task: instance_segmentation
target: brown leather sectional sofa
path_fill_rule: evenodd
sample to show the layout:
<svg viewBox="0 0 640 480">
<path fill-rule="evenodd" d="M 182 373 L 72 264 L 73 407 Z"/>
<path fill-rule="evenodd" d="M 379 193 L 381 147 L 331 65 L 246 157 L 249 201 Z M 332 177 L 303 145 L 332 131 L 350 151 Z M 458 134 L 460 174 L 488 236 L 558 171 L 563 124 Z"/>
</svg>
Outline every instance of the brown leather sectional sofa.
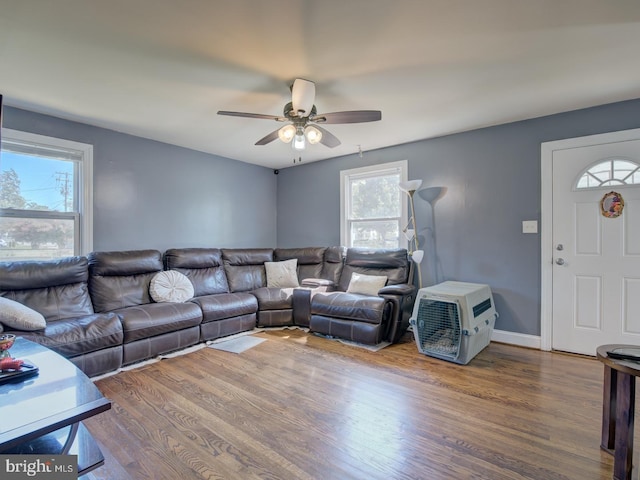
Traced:
<svg viewBox="0 0 640 480">
<path fill-rule="evenodd" d="M 45 330 L 12 332 L 49 347 L 68 358 L 90 376 L 102 374 L 140 361 L 207 341 L 260 327 L 285 326 L 307 327 L 313 332 L 368 344 L 377 344 L 383 341 L 396 342 L 407 329 L 415 295 L 415 287 L 409 284 L 410 266 L 406 250 L 386 250 L 370 251 L 337 247 L 308 247 L 310 248 L 241 249 L 193 248 L 171 249 L 163 253 L 156 250 L 94 252 L 85 257 L 72 257 L 42 262 L 0 262 L 0 296 L 19 302 L 42 314 L 46 320 Z M 149 291 L 152 278 L 162 270 L 177 270 L 188 277 L 194 288 L 194 298 L 182 303 L 154 302 Z M 297 259 L 298 288 L 268 288 L 264 263 L 289 260 Z M 354 272 L 367 275 L 387 276 L 386 285 L 376 295 L 346 292 Z"/>
</svg>

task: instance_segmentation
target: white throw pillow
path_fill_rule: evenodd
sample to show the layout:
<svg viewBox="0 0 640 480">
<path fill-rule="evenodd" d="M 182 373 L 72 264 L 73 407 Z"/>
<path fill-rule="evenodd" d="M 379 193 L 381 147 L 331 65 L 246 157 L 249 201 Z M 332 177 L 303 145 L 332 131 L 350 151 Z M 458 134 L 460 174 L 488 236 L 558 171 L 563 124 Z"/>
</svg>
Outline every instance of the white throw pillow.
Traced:
<svg viewBox="0 0 640 480">
<path fill-rule="evenodd" d="M 290 288 L 299 287 L 299 284 L 297 276 L 297 259 L 288 260 L 279 262 L 265 262 L 266 275 L 267 279 L 267 287 L 274 288 Z"/>
<path fill-rule="evenodd" d="M 155 302 L 165 302 L 182 303 L 192 298 L 194 294 L 194 287 L 190 280 L 183 274 L 174 270 L 168 270 L 156 274 L 152 279 L 150 283 L 150 294 Z"/>
<path fill-rule="evenodd" d="M 354 293 L 377 296 L 379 290 L 386 285 L 387 277 L 385 276 L 376 276 L 361 274 L 353 272 L 351 278 L 347 291 L 347 293 Z"/>
<path fill-rule="evenodd" d="M 31 331 L 36 330 L 43 330 L 46 326 L 46 321 L 43 315 L 36 311 L 18 302 L 0 296 L 0 322 L 9 328 Z"/>
</svg>

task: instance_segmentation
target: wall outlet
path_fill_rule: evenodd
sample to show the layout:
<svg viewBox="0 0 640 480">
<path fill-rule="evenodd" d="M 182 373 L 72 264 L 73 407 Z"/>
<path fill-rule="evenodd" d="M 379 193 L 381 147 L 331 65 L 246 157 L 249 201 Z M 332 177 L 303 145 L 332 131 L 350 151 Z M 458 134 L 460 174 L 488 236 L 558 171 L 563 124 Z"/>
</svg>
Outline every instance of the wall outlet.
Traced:
<svg viewBox="0 0 640 480">
<path fill-rule="evenodd" d="M 522 233 L 531 233 L 535 234 L 538 233 L 538 222 L 534 220 L 530 221 L 523 221 L 522 224 Z"/>
</svg>

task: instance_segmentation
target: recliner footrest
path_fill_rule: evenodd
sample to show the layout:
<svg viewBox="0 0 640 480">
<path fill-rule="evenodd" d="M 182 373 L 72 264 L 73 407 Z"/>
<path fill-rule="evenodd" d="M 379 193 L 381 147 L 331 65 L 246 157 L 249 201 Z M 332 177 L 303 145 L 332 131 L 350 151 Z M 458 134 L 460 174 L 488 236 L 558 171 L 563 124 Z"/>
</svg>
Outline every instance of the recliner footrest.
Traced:
<svg viewBox="0 0 640 480">
<path fill-rule="evenodd" d="M 372 296 L 342 292 L 331 292 L 329 293 L 318 293 L 314 295 L 311 301 L 311 315 L 317 315 L 375 324 L 380 324 L 384 318 L 386 300 L 382 297 Z"/>
</svg>

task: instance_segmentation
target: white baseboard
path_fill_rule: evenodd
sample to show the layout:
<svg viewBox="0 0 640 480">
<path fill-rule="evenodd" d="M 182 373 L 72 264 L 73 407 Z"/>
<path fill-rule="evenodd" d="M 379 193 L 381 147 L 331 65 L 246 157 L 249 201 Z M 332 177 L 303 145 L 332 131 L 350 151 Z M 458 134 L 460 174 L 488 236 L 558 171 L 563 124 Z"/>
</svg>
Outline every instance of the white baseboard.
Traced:
<svg viewBox="0 0 640 480">
<path fill-rule="evenodd" d="M 541 349 L 541 337 L 537 336 L 512 332 L 493 329 L 491 340 L 496 342 L 509 344 L 524 347 L 537 349 Z"/>
</svg>

